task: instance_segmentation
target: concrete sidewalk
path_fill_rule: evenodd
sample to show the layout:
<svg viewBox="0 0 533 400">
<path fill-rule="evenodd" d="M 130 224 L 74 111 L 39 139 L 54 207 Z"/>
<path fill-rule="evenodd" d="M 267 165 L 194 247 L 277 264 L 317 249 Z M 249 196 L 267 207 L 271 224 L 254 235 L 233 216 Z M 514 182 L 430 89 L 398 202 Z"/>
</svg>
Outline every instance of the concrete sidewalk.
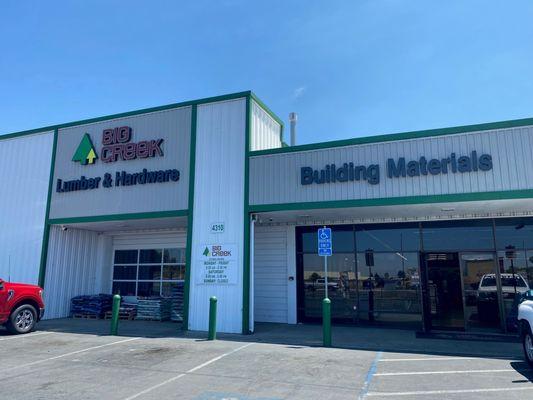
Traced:
<svg viewBox="0 0 533 400">
<path fill-rule="evenodd" d="M 332 337 L 333 347 L 338 348 L 407 353 L 489 357 L 518 358 L 522 357 L 521 345 L 517 343 L 507 343 L 476 341 L 468 341 L 422 338 L 416 338 L 415 332 L 409 330 L 363 327 L 334 326 L 332 330 Z M 284 324 L 262 323 L 256 323 L 254 335 L 218 334 L 217 339 L 238 342 L 250 342 L 317 347 L 322 346 L 322 329 L 321 325 L 305 324 L 290 325 Z M 191 338 L 202 340 L 206 338 L 207 332 L 183 331 L 180 324 L 170 322 L 120 321 L 119 326 L 119 336 L 163 338 L 168 337 Z M 86 334 L 103 335 L 109 335 L 110 320 L 57 319 L 42 321 L 38 327 L 40 331 L 49 331 Z"/>
</svg>

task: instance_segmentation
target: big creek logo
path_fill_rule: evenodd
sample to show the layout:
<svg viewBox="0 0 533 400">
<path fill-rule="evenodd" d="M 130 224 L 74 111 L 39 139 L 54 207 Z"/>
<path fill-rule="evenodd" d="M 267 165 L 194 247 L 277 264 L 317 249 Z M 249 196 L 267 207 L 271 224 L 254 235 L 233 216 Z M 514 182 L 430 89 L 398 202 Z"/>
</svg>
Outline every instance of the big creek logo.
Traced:
<svg viewBox="0 0 533 400">
<path fill-rule="evenodd" d="M 90 164 L 94 164 L 95 160 L 98 159 L 98 156 L 95 149 L 90 137 L 88 133 L 85 133 L 73 156 L 72 161 L 76 162 L 80 162 L 80 164 L 85 165 Z"/>
<path fill-rule="evenodd" d="M 102 162 L 109 163 L 139 159 L 149 158 L 159 156 L 164 156 L 162 146 L 164 139 L 147 140 L 136 142 L 131 142 L 132 136 L 132 128 L 128 126 L 123 126 L 109 129 L 104 129 L 102 135 L 102 146 L 100 154 Z M 98 154 L 93 144 L 89 133 L 85 133 L 73 156 L 72 161 L 79 162 L 83 165 L 94 164 L 98 158 Z"/>
<path fill-rule="evenodd" d="M 78 162 L 82 165 L 93 165 L 99 159 L 105 163 L 113 163 L 119 161 L 127 161 L 137 159 L 144 159 L 164 156 L 162 146 L 164 139 L 146 140 L 131 143 L 133 128 L 126 126 L 102 130 L 102 146 L 99 155 L 88 132 L 84 134 L 72 158 L 72 162 Z M 177 169 L 157 170 L 148 170 L 144 167 L 142 170 L 134 173 L 124 171 L 117 171 L 113 174 L 106 171 L 102 176 L 90 177 L 82 176 L 78 179 L 68 180 L 57 179 L 56 186 L 56 192 L 61 193 L 97 189 L 101 187 L 108 188 L 112 187 L 142 185 L 155 183 L 176 182 L 180 180 L 180 173 Z"/>
</svg>

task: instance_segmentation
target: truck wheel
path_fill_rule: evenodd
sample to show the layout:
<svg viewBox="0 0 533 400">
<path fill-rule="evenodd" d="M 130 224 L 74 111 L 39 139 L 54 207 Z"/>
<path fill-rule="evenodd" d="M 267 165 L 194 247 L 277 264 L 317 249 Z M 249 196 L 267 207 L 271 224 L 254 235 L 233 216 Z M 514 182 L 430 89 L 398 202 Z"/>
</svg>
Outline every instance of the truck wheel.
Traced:
<svg viewBox="0 0 533 400">
<path fill-rule="evenodd" d="M 524 331 L 523 332 L 523 341 L 522 339 L 523 345 L 524 355 L 526 360 L 530 366 L 533 366 L 533 336 L 530 328 L 529 325 L 523 327 Z"/>
<path fill-rule="evenodd" d="M 7 330 L 14 334 L 22 334 L 30 332 L 35 328 L 37 312 L 34 307 L 28 304 L 23 304 L 17 308 L 12 312 L 6 325 Z"/>
</svg>

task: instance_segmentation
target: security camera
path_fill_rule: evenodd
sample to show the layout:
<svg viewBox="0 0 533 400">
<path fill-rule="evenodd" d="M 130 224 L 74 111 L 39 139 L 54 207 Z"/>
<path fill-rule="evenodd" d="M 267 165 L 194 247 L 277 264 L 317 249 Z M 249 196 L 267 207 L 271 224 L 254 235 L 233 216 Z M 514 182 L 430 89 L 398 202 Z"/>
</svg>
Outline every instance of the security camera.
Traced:
<svg viewBox="0 0 533 400">
<path fill-rule="evenodd" d="M 62 232 L 63 231 L 67 231 L 68 229 L 69 228 L 63 225 L 61 227 Z"/>
</svg>

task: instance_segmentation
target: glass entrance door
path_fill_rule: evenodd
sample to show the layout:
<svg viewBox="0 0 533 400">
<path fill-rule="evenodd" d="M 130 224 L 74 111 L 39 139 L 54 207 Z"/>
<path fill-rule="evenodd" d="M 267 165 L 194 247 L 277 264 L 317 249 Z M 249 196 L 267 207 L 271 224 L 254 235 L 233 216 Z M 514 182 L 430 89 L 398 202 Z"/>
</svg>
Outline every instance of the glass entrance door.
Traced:
<svg viewBox="0 0 533 400">
<path fill-rule="evenodd" d="M 495 265 L 494 254 L 490 253 L 462 253 L 460 256 L 463 287 L 463 296 L 465 320 L 465 326 L 466 330 L 481 331 L 499 331 L 501 326 L 499 301 L 498 296 L 498 288 L 500 285 Z"/>
<path fill-rule="evenodd" d="M 464 330 L 464 317 L 462 295 L 462 289 L 460 267 L 458 253 L 427 253 L 424 255 L 427 268 L 427 280 L 429 303 L 429 309 L 431 325 L 432 329 L 457 330 Z"/>
</svg>

